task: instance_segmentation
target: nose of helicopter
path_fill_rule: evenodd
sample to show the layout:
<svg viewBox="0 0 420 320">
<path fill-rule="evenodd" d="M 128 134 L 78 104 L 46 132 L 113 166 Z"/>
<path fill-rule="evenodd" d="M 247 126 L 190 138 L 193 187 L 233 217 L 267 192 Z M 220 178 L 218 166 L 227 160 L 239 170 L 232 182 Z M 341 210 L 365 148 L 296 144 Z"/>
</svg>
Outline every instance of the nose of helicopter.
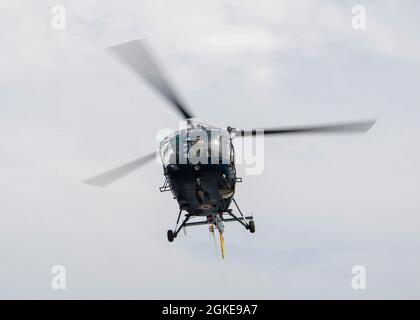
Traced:
<svg viewBox="0 0 420 320">
<path fill-rule="evenodd" d="M 163 164 L 166 166 L 170 164 L 190 164 L 194 165 L 199 164 L 210 164 L 231 163 L 231 142 L 229 134 L 225 131 L 219 128 L 217 129 L 200 127 L 188 128 L 190 129 L 181 130 L 166 138 L 161 142 L 160 151 Z"/>
</svg>

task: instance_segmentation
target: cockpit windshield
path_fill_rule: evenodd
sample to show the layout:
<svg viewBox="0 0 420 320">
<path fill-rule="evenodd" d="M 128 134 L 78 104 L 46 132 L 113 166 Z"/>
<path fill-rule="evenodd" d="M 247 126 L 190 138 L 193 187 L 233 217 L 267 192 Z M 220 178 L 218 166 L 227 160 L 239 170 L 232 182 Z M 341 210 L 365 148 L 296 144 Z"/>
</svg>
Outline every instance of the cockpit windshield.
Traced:
<svg viewBox="0 0 420 320">
<path fill-rule="evenodd" d="M 230 138 L 227 132 L 221 129 L 213 128 L 194 127 L 186 129 L 164 139 L 161 144 L 161 155 L 164 166 L 171 164 L 208 164 L 231 163 L 231 151 Z"/>
</svg>

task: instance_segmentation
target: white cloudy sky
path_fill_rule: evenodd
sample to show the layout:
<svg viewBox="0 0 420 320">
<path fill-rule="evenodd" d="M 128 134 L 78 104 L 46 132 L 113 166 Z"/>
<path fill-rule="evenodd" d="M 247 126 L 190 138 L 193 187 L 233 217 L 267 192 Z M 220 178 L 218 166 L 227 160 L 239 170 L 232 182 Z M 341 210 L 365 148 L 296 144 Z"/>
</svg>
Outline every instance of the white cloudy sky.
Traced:
<svg viewBox="0 0 420 320">
<path fill-rule="evenodd" d="M 1 0 L 0 11 L 0 298 L 362 298 L 420 298 L 420 218 L 419 119 L 420 26 L 418 1 L 254 1 L 59 1 L 67 9 L 67 30 L 55 31 L 51 28 L 51 9 L 57 1 Z M 157 145 L 155 134 L 160 128 L 178 128 L 178 117 L 165 102 L 102 49 L 109 46 L 137 38 L 148 38 L 184 98 L 200 118 L 220 126 L 261 127 L 378 117 L 377 125 L 365 136 L 266 138 L 265 172 L 258 176 L 244 176 L 244 184 L 238 185 L 236 198 L 244 210 L 256 217 L 257 231 L 253 236 L 234 223 L 226 226 L 226 259 L 222 262 L 205 227 L 193 228 L 169 245 L 165 233 L 176 221 L 177 205 L 169 194 L 161 194 L 157 188 L 164 182 L 160 166 L 154 162 L 111 187 L 100 189 L 81 184 L 80 180 L 153 150 Z M 67 291 L 51 290 L 51 267 L 58 264 L 67 267 Z M 356 31 L 351 28 L 351 7 L 356 4 L 366 5 L 367 30 Z M 367 291 L 351 290 L 351 267 L 360 264 L 367 269 Z"/>
</svg>

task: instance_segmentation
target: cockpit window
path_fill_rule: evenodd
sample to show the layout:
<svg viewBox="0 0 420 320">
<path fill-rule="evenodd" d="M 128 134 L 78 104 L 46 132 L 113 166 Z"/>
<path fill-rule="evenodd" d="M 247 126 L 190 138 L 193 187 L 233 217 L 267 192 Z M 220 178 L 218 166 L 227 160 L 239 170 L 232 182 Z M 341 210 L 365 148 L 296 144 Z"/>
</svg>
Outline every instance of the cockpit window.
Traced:
<svg viewBox="0 0 420 320">
<path fill-rule="evenodd" d="M 227 132 L 219 129 L 190 128 L 187 130 L 183 130 L 178 134 L 165 139 L 161 144 L 161 153 L 162 161 L 165 166 L 169 164 L 209 164 L 230 163 L 231 148 L 230 143 L 230 138 Z"/>
</svg>

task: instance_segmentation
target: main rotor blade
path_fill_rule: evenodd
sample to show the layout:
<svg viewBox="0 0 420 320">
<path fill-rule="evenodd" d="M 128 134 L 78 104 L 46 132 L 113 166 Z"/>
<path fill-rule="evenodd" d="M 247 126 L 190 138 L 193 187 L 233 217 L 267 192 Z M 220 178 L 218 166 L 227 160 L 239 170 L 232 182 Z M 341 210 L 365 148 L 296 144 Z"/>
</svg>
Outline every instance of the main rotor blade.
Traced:
<svg viewBox="0 0 420 320">
<path fill-rule="evenodd" d="M 366 121 L 361 121 L 342 123 L 323 124 L 319 125 L 298 126 L 292 127 L 270 128 L 260 129 L 262 134 L 262 129 L 264 134 L 265 135 L 288 134 L 315 134 L 338 133 L 366 133 L 374 124 L 376 120 L 364 120 Z M 254 129 L 244 130 L 246 129 L 236 129 L 236 136 L 247 136 L 259 134 L 258 130 Z"/>
<path fill-rule="evenodd" d="M 185 119 L 193 118 L 192 114 L 178 96 L 156 61 L 153 57 L 149 49 L 145 40 L 136 40 L 128 42 L 108 48 L 110 51 L 116 55 L 122 60 L 134 71 L 141 76 L 155 89 L 168 100 L 177 111 L 180 112 Z"/>
<path fill-rule="evenodd" d="M 102 187 L 110 184 L 121 178 L 131 172 L 137 169 L 148 162 L 154 159 L 156 155 L 155 151 L 154 153 L 145 156 L 137 159 L 130 162 L 91 178 L 82 182 L 90 185 L 98 186 Z"/>
</svg>

